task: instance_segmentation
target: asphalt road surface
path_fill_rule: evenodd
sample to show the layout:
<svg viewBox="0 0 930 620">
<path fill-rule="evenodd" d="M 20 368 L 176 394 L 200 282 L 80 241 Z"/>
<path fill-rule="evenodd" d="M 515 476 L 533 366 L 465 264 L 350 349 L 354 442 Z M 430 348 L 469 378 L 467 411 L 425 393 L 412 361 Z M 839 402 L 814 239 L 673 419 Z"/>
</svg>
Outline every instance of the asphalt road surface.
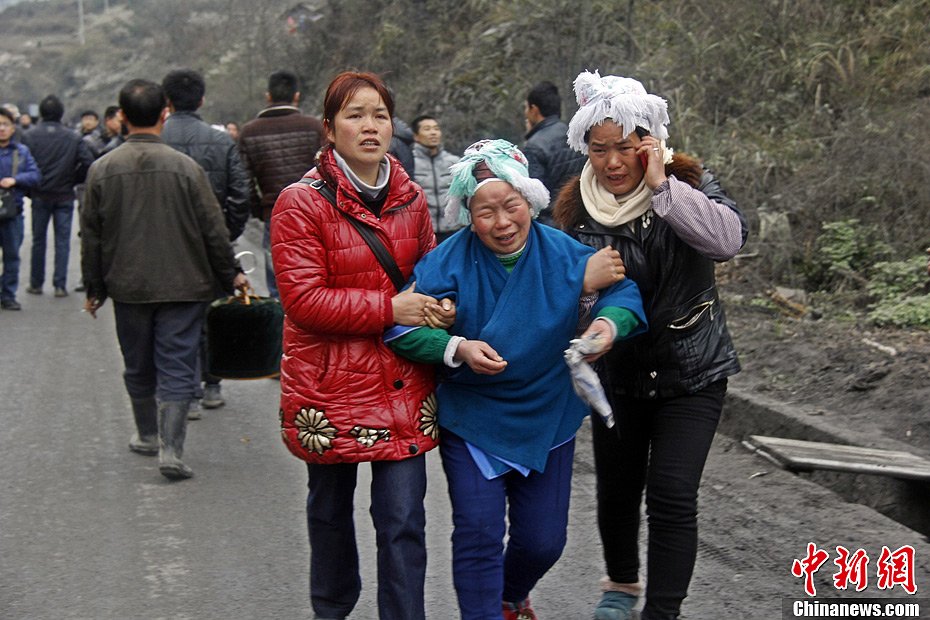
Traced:
<svg viewBox="0 0 930 620">
<path fill-rule="evenodd" d="M 169 482 L 158 473 L 155 459 L 132 454 L 126 446 L 133 428 L 129 402 L 121 381 L 122 362 L 115 336 L 111 304 L 104 305 L 95 321 L 81 311 L 81 294 L 55 299 L 47 282 L 44 296 L 27 295 L 29 238 L 27 233 L 21 279 L 22 312 L 0 311 L 0 620 L 75 619 L 305 620 L 313 617 L 308 604 L 308 548 L 305 525 L 305 467 L 284 448 L 278 433 L 278 383 L 272 380 L 222 382 L 226 406 L 190 423 L 184 458 L 197 475 L 189 481 Z M 683 618 L 778 619 L 785 597 L 804 597 L 802 580 L 790 575 L 792 560 L 802 558 L 810 541 L 832 553 L 834 545 L 865 549 L 876 562 L 881 545 L 916 547 L 915 573 L 920 591 L 930 583 L 926 538 L 862 506 L 845 503 L 832 493 L 749 454 L 733 439 L 718 435 L 702 486 L 701 541 L 697 566 Z M 540 620 L 591 618 L 602 570 L 595 519 L 594 484 L 586 425 L 579 435 L 568 546 L 562 559 L 531 595 Z M 450 509 L 438 453 L 429 453 L 427 610 L 428 618 L 458 618 L 450 571 Z M 367 511 L 367 480 L 359 481 L 356 514 L 363 567 L 363 594 L 352 619 L 377 619 L 375 600 L 374 538 Z M 862 593 L 836 592 L 829 577 L 835 569 L 829 564 L 815 576 L 820 596 L 906 596 L 900 586 L 891 591 L 876 590 L 874 579 Z M 254 221 L 238 248 L 255 250 L 260 238 Z M 69 289 L 78 283 L 79 241 L 74 238 Z M 251 275 L 258 293 L 264 292 L 262 269 Z"/>
</svg>

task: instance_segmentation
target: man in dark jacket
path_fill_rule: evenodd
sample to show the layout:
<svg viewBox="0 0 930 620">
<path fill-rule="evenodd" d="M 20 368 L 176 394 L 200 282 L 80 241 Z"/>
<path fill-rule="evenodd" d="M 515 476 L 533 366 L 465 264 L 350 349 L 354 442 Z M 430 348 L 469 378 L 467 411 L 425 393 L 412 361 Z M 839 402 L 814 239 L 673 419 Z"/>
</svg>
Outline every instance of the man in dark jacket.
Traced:
<svg viewBox="0 0 930 620">
<path fill-rule="evenodd" d="M 168 145 L 186 154 L 196 161 L 206 172 L 216 197 L 222 208 L 231 240 L 237 239 L 243 231 L 249 216 L 249 182 L 234 142 L 226 132 L 212 127 L 201 119 L 197 112 L 204 102 L 205 84 L 203 77 L 197 72 L 189 69 L 180 69 L 168 73 L 162 81 L 162 87 L 168 100 L 171 114 L 165 123 L 161 139 Z"/>
<path fill-rule="evenodd" d="M 395 156 L 400 161 L 402 166 L 411 178 L 414 178 L 415 172 L 415 159 L 413 153 L 413 147 L 415 140 L 414 131 L 403 120 L 398 117 L 393 117 L 392 120 L 394 126 L 394 130 L 388 153 Z"/>
<path fill-rule="evenodd" d="M 245 228 L 249 215 L 249 183 L 235 144 L 227 132 L 211 127 L 195 112 L 204 104 L 205 83 L 201 74 L 189 69 L 180 69 L 169 72 L 161 83 L 167 98 L 171 114 L 164 124 L 162 139 L 165 143 L 195 160 L 206 172 L 217 200 L 222 207 L 231 242 L 239 237 Z M 204 384 L 201 399 L 192 403 L 190 419 L 200 419 L 200 405 L 209 409 L 221 407 L 226 403 L 221 394 L 220 379 L 208 374 L 206 368 L 206 343 L 202 339 L 201 356 Z M 218 288 L 216 296 L 222 296 L 222 290 Z"/>
<path fill-rule="evenodd" d="M 319 119 L 301 113 L 298 107 L 300 96 L 296 74 L 286 71 L 277 71 L 270 76 L 266 96 L 269 105 L 243 127 L 240 134 L 239 147 L 243 162 L 251 178 L 253 215 L 262 219 L 265 225 L 264 239 L 266 278 L 269 295 L 278 298 L 270 252 L 270 222 L 271 212 L 280 191 L 290 184 L 299 180 L 304 174 L 315 166 L 316 155 L 324 142 L 323 126 Z"/>
<path fill-rule="evenodd" d="M 528 93 L 525 104 L 525 117 L 528 130 L 523 150 L 529 164 L 529 173 L 531 177 L 540 179 L 549 191 L 551 199 L 549 208 L 541 213 L 539 219 L 542 223 L 551 224 L 551 210 L 560 189 L 566 181 L 581 173 L 586 158 L 578 154 L 567 145 L 567 125 L 560 120 L 561 100 L 558 89 L 552 82 L 544 81 L 534 86 Z"/>
<path fill-rule="evenodd" d="M 120 119 L 119 112 L 119 107 L 114 105 L 106 108 L 104 118 L 105 136 L 107 141 L 100 155 L 107 154 L 122 144 L 125 140 L 125 130 Z"/>
<path fill-rule="evenodd" d="M 56 297 L 67 297 L 66 283 L 75 195 L 75 186 L 83 182 L 94 157 L 87 145 L 78 133 L 64 126 L 61 122 L 64 112 L 63 103 L 54 95 L 48 95 L 39 103 L 40 121 L 35 128 L 23 135 L 23 143 L 30 149 L 42 174 L 42 184 L 32 193 L 32 237 L 30 283 L 26 290 L 32 294 L 41 294 L 45 276 L 45 267 L 47 232 L 49 221 L 53 221 L 55 245 L 53 283 Z"/>
<path fill-rule="evenodd" d="M 167 110 L 163 89 L 156 83 L 134 79 L 125 85 L 119 95 L 120 112 L 129 130 L 128 141 L 93 164 L 87 177 L 84 206 L 81 212 L 82 271 L 88 295 L 84 307 L 92 316 L 108 297 L 113 299 L 117 334 L 125 363 L 124 382 L 132 403 L 137 431 L 128 444 L 133 452 L 149 455 L 159 454 L 159 471 L 169 479 L 190 478 L 194 473 L 181 461 L 189 406 L 199 384 L 197 373 L 199 345 L 206 305 L 213 299 L 216 281 L 228 292 L 250 285 L 237 266 L 221 210 L 203 169 L 192 159 L 165 145 L 159 137 Z"/>
<path fill-rule="evenodd" d="M 106 143 L 105 130 L 100 124 L 99 116 L 94 110 L 87 110 L 81 113 L 80 128 L 80 133 L 95 159 L 101 155 Z"/>
</svg>

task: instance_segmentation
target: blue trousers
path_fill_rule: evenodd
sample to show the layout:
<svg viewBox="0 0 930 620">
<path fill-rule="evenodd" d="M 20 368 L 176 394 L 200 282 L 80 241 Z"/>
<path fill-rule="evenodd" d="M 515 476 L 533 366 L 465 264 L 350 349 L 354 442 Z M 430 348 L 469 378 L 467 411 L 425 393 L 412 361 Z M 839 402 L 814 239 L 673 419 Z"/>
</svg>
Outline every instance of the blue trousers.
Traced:
<svg viewBox="0 0 930 620">
<path fill-rule="evenodd" d="M 22 214 L 0 221 L 0 250 L 2 250 L 2 276 L 0 276 L 0 300 L 9 301 L 15 300 L 19 280 L 20 258 L 19 252 L 24 236 L 24 218 Z"/>
<path fill-rule="evenodd" d="M 727 381 L 721 380 L 695 393 L 661 400 L 644 400 L 616 396 L 611 401 L 618 421 L 613 429 L 607 429 L 598 416 L 592 416 L 592 430 L 597 483 L 598 521 L 608 575 L 615 583 L 636 583 L 639 579 L 639 536 L 642 495 L 645 487 L 648 536 L 646 595 L 643 618 L 670 620 L 677 618 L 692 576 L 698 545 L 697 516 L 698 491 L 703 470 L 722 410 Z"/>
<path fill-rule="evenodd" d="M 424 500 L 426 489 L 425 457 L 419 456 L 399 461 L 379 461 L 371 463 L 372 472 L 370 513 L 376 531 L 379 620 L 423 620 L 425 616 L 424 592 L 426 561 Z M 308 493 L 306 509 L 311 554 L 310 569 L 310 601 L 317 617 L 342 619 L 348 616 L 357 603 L 361 590 L 353 510 L 358 465 L 354 463 L 320 465 L 308 463 Z"/>
<path fill-rule="evenodd" d="M 464 440 L 444 428 L 441 434 L 440 449 L 452 504 L 454 529 L 452 537 L 453 577 L 462 620 L 501 620 L 503 601 L 522 602 L 536 584 L 558 560 L 565 546 L 568 518 L 574 449 L 574 439 L 550 452 L 544 473 L 532 472 L 526 477 L 514 471 L 488 481 L 475 465 Z M 505 549 L 504 540 L 506 532 L 509 536 Z M 509 520 L 509 532 L 504 531 Z"/>
<path fill-rule="evenodd" d="M 41 288 L 45 279 L 45 267 L 48 223 L 52 220 L 54 232 L 54 261 L 53 284 L 55 288 L 65 289 L 70 250 L 70 242 L 74 205 L 73 201 L 58 203 L 44 201 L 36 198 L 32 202 L 32 238 L 30 284 L 33 288 Z"/>
<path fill-rule="evenodd" d="M 154 395 L 160 401 L 191 400 L 200 384 L 198 372 L 198 353 L 206 302 L 127 303 L 113 302 L 117 334 L 125 365 L 124 380 L 127 391 L 131 398 L 147 398 Z"/>
</svg>

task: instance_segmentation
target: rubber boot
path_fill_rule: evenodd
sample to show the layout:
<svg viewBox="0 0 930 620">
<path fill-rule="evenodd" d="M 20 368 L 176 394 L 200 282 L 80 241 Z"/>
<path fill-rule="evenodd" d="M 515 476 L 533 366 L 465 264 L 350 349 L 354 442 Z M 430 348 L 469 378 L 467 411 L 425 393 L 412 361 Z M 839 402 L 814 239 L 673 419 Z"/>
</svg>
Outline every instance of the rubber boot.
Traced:
<svg viewBox="0 0 930 620">
<path fill-rule="evenodd" d="M 159 456 L 159 469 L 162 475 L 173 480 L 187 479 L 193 476 L 193 471 L 181 461 L 186 433 L 188 411 L 190 404 L 190 400 L 182 400 L 178 401 L 165 401 L 158 404 L 158 426 L 160 443 Z"/>
<path fill-rule="evenodd" d="M 158 454 L 159 448 L 157 418 L 157 404 L 154 396 L 146 398 L 131 398 L 132 408 L 137 432 L 130 438 L 129 447 L 131 451 L 148 456 L 154 456 Z"/>
</svg>

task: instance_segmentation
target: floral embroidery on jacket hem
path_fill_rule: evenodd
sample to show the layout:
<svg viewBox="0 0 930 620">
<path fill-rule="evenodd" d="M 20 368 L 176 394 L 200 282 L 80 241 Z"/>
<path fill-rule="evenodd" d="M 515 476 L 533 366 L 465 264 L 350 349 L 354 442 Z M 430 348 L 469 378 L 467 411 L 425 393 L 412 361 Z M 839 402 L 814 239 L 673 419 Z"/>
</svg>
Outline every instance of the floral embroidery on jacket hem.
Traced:
<svg viewBox="0 0 930 620">
<path fill-rule="evenodd" d="M 294 420 L 294 424 L 298 431 L 297 440 L 308 450 L 321 455 L 328 450 L 332 449 L 332 441 L 336 437 L 337 431 L 325 416 L 323 411 L 312 408 L 301 408 Z"/>
<path fill-rule="evenodd" d="M 359 426 L 355 426 L 350 430 L 350 434 L 355 437 L 357 442 L 365 447 L 370 448 L 379 441 L 390 441 L 391 437 L 389 429 L 380 429 L 366 428 Z"/>
<path fill-rule="evenodd" d="M 419 411 L 421 415 L 419 427 L 422 433 L 434 440 L 438 439 L 439 430 L 437 417 L 438 405 L 435 393 L 431 393 L 421 404 Z"/>
</svg>

